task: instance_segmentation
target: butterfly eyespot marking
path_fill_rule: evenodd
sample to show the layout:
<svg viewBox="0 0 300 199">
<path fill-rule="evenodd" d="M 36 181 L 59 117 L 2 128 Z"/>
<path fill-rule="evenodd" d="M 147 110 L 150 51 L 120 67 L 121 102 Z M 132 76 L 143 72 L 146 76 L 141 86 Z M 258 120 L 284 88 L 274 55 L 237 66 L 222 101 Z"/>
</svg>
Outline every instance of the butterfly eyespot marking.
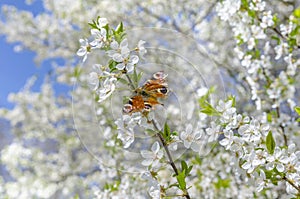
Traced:
<svg viewBox="0 0 300 199">
<path fill-rule="evenodd" d="M 146 102 L 145 101 L 145 105 L 144 110 L 146 111 L 150 111 L 152 109 L 152 105 L 150 103 Z"/>
<path fill-rule="evenodd" d="M 132 112 L 133 108 L 131 104 L 125 104 L 123 108 L 123 113 L 129 114 L 128 113 Z"/>
<path fill-rule="evenodd" d="M 168 92 L 168 91 L 167 87 L 163 87 L 158 90 L 158 91 L 163 94 L 167 94 Z"/>
</svg>

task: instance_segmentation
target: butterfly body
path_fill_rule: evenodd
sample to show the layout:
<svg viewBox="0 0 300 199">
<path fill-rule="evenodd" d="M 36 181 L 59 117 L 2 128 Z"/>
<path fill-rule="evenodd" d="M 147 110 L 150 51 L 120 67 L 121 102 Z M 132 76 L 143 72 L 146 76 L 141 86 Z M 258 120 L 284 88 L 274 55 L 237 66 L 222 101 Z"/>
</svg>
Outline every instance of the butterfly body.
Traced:
<svg viewBox="0 0 300 199">
<path fill-rule="evenodd" d="M 135 91 L 136 95 L 130 98 L 128 104 L 125 104 L 123 110 L 124 113 L 129 114 L 136 112 L 149 112 L 155 105 L 162 104 L 158 102 L 157 98 L 165 98 L 167 95 L 169 91 L 168 89 L 168 85 L 165 79 L 168 76 L 161 71 L 160 71 L 156 73 L 155 73 L 151 79 L 147 81 L 146 82 L 143 86 L 136 89 Z"/>
</svg>

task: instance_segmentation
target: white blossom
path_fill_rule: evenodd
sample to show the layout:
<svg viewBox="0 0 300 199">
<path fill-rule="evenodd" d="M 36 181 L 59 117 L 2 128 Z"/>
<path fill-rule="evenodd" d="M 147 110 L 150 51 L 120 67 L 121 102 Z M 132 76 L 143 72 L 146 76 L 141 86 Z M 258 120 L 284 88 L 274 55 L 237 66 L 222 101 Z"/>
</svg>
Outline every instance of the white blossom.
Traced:
<svg viewBox="0 0 300 199">
<path fill-rule="evenodd" d="M 144 160 L 142 161 L 142 165 L 147 166 L 157 167 L 159 164 L 160 159 L 163 157 L 163 153 L 160 149 L 159 143 L 157 141 L 155 142 L 154 142 L 151 148 L 151 151 L 143 150 L 141 152 L 142 157 L 146 160 Z"/>
<path fill-rule="evenodd" d="M 188 124 L 185 131 L 181 132 L 180 137 L 183 142 L 185 147 L 187 148 L 191 148 L 195 151 L 199 151 L 197 150 L 201 147 L 199 147 L 197 141 L 201 138 L 201 134 L 199 130 L 193 130 L 193 128 L 192 124 Z"/>
<path fill-rule="evenodd" d="M 91 46 L 88 41 L 87 39 L 81 39 L 79 40 L 81 47 L 80 45 L 80 49 L 77 51 L 77 55 L 83 57 L 83 62 L 85 62 L 87 58 L 87 56 L 90 52 Z"/>
<path fill-rule="evenodd" d="M 107 99 L 115 90 L 116 86 L 115 84 L 117 80 L 115 77 L 110 77 L 112 78 L 106 78 L 103 83 L 103 86 L 98 90 L 97 91 L 98 95 L 99 93 L 99 98 L 98 102 L 101 102 Z"/>
<path fill-rule="evenodd" d="M 91 35 L 93 36 L 94 40 L 90 42 L 90 44 L 92 47 L 93 48 L 101 48 L 105 45 L 106 37 L 106 29 L 102 28 L 100 30 L 96 29 L 91 29 Z"/>
</svg>

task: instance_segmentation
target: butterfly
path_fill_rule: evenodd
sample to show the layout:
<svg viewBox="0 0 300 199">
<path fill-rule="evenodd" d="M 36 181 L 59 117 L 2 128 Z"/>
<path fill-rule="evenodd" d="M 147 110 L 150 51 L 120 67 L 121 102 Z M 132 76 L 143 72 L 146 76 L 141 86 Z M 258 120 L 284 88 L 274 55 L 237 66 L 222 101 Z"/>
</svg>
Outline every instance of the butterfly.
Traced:
<svg viewBox="0 0 300 199">
<path fill-rule="evenodd" d="M 151 79 L 147 80 L 143 86 L 136 89 L 135 91 L 136 95 L 130 98 L 127 104 L 125 104 L 123 108 L 123 112 L 126 114 L 130 114 L 136 112 L 150 112 L 152 108 L 156 105 L 160 104 L 163 105 L 156 99 L 159 98 L 163 98 L 167 97 L 168 91 L 169 93 L 168 85 L 166 81 L 167 73 L 166 75 L 163 71 L 159 71 L 159 72 L 154 73 Z"/>
</svg>

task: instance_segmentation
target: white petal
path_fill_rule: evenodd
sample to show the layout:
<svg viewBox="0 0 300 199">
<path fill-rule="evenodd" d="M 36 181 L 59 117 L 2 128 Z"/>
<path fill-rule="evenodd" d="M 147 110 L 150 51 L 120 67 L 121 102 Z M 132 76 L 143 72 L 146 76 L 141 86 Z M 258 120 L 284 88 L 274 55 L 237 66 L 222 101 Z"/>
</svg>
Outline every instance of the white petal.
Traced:
<svg viewBox="0 0 300 199">
<path fill-rule="evenodd" d="M 122 62 L 124 60 L 122 56 L 120 55 L 122 54 L 116 53 L 113 55 L 113 60 L 117 62 Z"/>
<path fill-rule="evenodd" d="M 243 169 L 247 170 L 251 167 L 251 163 L 249 162 L 245 162 L 242 166 Z"/>
<path fill-rule="evenodd" d="M 139 59 L 140 58 L 136 55 L 132 55 L 130 58 L 130 62 L 133 64 L 134 64 L 138 63 Z"/>
<path fill-rule="evenodd" d="M 156 157 L 159 159 L 161 159 L 163 157 L 163 153 L 160 149 L 157 153 Z"/>
<path fill-rule="evenodd" d="M 80 45 L 82 46 L 86 46 L 88 43 L 87 39 L 79 39 Z"/>
<path fill-rule="evenodd" d="M 188 134 L 184 131 L 180 134 L 180 138 L 183 140 L 185 140 L 188 136 Z"/>
<path fill-rule="evenodd" d="M 263 190 L 264 186 L 264 184 L 266 183 L 262 182 L 260 183 L 259 183 L 256 189 L 257 192 L 259 192 Z"/>
<path fill-rule="evenodd" d="M 114 41 L 111 42 L 110 47 L 115 50 L 119 48 L 119 46 L 118 42 L 114 40 Z"/>
<path fill-rule="evenodd" d="M 153 153 L 149 151 L 145 150 L 143 150 L 140 152 L 143 158 L 148 159 L 152 159 L 153 157 Z"/>
<path fill-rule="evenodd" d="M 107 33 L 106 29 L 102 28 L 100 30 L 100 34 L 104 37 L 105 37 Z"/>
<path fill-rule="evenodd" d="M 283 172 L 285 169 L 283 165 L 284 164 L 277 164 L 276 168 L 279 172 Z"/>
<path fill-rule="evenodd" d="M 99 82 L 98 74 L 95 72 L 91 72 L 89 75 L 89 84 L 90 84 L 95 87 L 92 89 L 95 90 L 98 88 Z"/>
<path fill-rule="evenodd" d="M 128 42 L 126 37 L 120 44 L 120 48 L 123 48 L 128 46 Z"/>
<path fill-rule="evenodd" d="M 193 130 L 193 128 L 192 124 L 188 124 L 186 128 L 186 130 L 187 134 L 191 134 Z"/>
<path fill-rule="evenodd" d="M 100 32 L 98 29 L 91 29 L 90 32 L 92 36 L 96 36 L 101 33 Z"/>
<path fill-rule="evenodd" d="M 119 70 L 123 70 L 125 68 L 125 64 L 124 63 L 120 63 L 116 65 L 116 68 Z"/>
<path fill-rule="evenodd" d="M 191 144 L 191 142 L 187 140 L 184 140 L 184 145 L 186 148 L 190 148 Z"/>
<path fill-rule="evenodd" d="M 87 58 L 87 54 L 85 54 L 85 56 L 83 58 L 83 62 L 85 62 Z"/>
<path fill-rule="evenodd" d="M 191 144 L 191 148 L 194 152 L 198 152 L 200 149 L 200 145 L 198 143 L 194 142 Z"/>
<path fill-rule="evenodd" d="M 286 163 L 290 162 L 290 158 L 286 156 L 281 157 L 279 160 L 281 163 L 288 164 Z"/>
<path fill-rule="evenodd" d="M 130 52 L 129 48 L 125 47 L 124 47 L 122 48 L 121 49 L 121 54 L 123 58 L 127 58 L 129 56 Z"/>
<path fill-rule="evenodd" d="M 274 154 L 274 155 L 276 158 L 277 159 L 281 156 L 282 152 L 280 148 L 279 147 L 275 147 Z"/>
<path fill-rule="evenodd" d="M 260 165 L 261 161 L 258 159 L 254 159 L 252 163 L 255 167 L 256 166 Z"/>
<path fill-rule="evenodd" d="M 94 40 L 90 42 L 91 47 L 92 46 L 95 47 L 99 45 L 99 41 L 98 40 Z M 101 46 L 98 47 L 101 48 Z"/>
<path fill-rule="evenodd" d="M 109 50 L 105 53 L 107 53 L 109 57 L 113 57 L 113 55 L 117 53 L 115 50 Z"/>
<path fill-rule="evenodd" d="M 267 163 L 266 168 L 268 170 L 272 170 L 274 167 L 275 166 L 273 162 L 269 162 L 271 163 Z"/>
<path fill-rule="evenodd" d="M 293 143 L 288 146 L 288 151 L 289 153 L 293 153 L 296 149 L 296 145 Z"/>
<path fill-rule="evenodd" d="M 87 51 L 85 47 L 81 47 L 77 52 L 78 57 L 79 56 L 83 56 L 87 54 Z"/>
<path fill-rule="evenodd" d="M 127 64 L 126 67 L 127 73 L 129 73 L 133 72 L 134 66 L 131 64 Z"/>
<path fill-rule="evenodd" d="M 199 140 L 202 136 L 202 132 L 201 131 L 199 132 L 195 132 L 194 134 L 194 138 L 195 140 Z"/>
<path fill-rule="evenodd" d="M 102 65 L 100 64 L 94 64 L 93 66 L 93 70 L 97 71 L 98 72 L 99 71 L 100 73 Z"/>
<path fill-rule="evenodd" d="M 229 139 L 225 138 L 223 139 L 219 142 L 222 146 L 225 146 L 229 144 Z"/>
<path fill-rule="evenodd" d="M 141 48 L 146 42 L 142 40 L 141 39 L 138 43 L 138 47 Z"/>
<path fill-rule="evenodd" d="M 157 153 L 159 151 L 160 147 L 158 142 L 157 141 L 152 145 L 151 150 L 152 151 L 155 153 Z"/>
<path fill-rule="evenodd" d="M 144 166 L 148 166 L 152 164 L 153 160 L 151 159 L 145 159 L 147 160 L 143 160 L 141 164 Z"/>
<path fill-rule="evenodd" d="M 98 22 L 100 28 L 104 26 L 108 23 L 108 20 L 105 18 L 100 18 L 99 17 Z"/>
</svg>

